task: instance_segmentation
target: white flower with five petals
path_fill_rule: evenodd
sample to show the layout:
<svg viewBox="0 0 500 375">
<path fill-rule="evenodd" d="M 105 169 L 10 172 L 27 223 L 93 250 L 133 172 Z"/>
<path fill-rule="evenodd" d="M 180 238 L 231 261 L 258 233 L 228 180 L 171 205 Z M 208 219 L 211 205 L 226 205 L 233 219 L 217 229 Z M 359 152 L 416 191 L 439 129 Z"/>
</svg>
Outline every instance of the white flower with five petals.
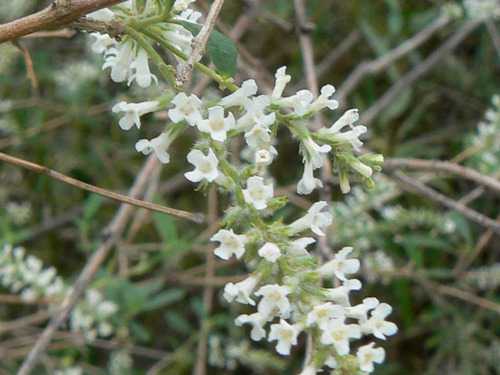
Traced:
<svg viewBox="0 0 500 375">
<path fill-rule="evenodd" d="M 204 119 L 197 121 L 196 125 L 200 131 L 205 133 L 209 133 L 212 139 L 222 142 L 227 139 L 227 131 L 233 129 L 235 125 L 235 120 L 233 115 L 230 111 L 227 117 L 224 117 L 224 108 L 220 106 L 216 106 L 208 108 L 208 119 Z"/>
<path fill-rule="evenodd" d="M 286 296 L 291 293 L 290 287 L 276 284 L 272 284 L 270 285 L 266 285 L 260 288 L 255 294 L 257 296 L 262 296 L 257 308 L 259 313 L 263 316 L 269 319 L 279 313 L 280 317 L 287 319 L 289 317 L 291 312 L 291 304 Z"/>
<path fill-rule="evenodd" d="M 209 182 L 213 182 L 220 174 L 217 168 L 218 166 L 218 161 L 217 157 L 210 147 L 207 155 L 204 155 L 202 151 L 196 149 L 191 151 L 187 156 L 188 161 L 195 166 L 195 170 L 188 172 L 184 174 L 187 179 L 192 182 L 198 182 L 205 179 Z"/>
<path fill-rule="evenodd" d="M 291 346 L 297 345 L 297 337 L 300 331 L 296 326 L 290 324 L 281 318 L 279 324 L 274 324 L 270 326 L 270 331 L 268 339 L 270 342 L 276 340 L 277 340 L 277 344 L 276 349 L 279 354 L 286 355 L 290 355 Z"/>
<path fill-rule="evenodd" d="M 247 181 L 247 189 L 244 189 L 243 192 L 244 198 L 246 203 L 252 204 L 257 210 L 261 210 L 267 208 L 267 200 L 273 197 L 274 193 L 274 189 L 272 184 L 265 185 L 263 177 L 257 176 L 251 176 Z"/>
<path fill-rule="evenodd" d="M 124 130 L 128 130 L 132 128 L 135 124 L 139 129 L 141 126 L 140 117 L 145 114 L 158 110 L 159 106 L 159 101 L 148 101 L 140 103 L 127 103 L 124 101 L 118 103 L 112 107 L 112 112 L 117 113 L 124 112 L 124 116 L 119 120 L 119 126 Z"/>
<path fill-rule="evenodd" d="M 238 260 L 244 254 L 245 250 L 245 245 L 249 240 L 246 235 L 238 235 L 234 233 L 232 229 L 227 230 L 221 229 L 215 234 L 211 237 L 211 241 L 216 241 L 220 242 L 220 246 L 214 250 L 214 254 L 218 256 L 222 259 L 227 260 L 234 254 Z"/>
<path fill-rule="evenodd" d="M 272 263 L 276 262 L 280 257 L 281 256 L 281 252 L 278 246 L 275 244 L 267 242 L 258 250 L 258 254 L 263 258 Z"/>
<path fill-rule="evenodd" d="M 307 214 L 289 225 L 293 233 L 297 233 L 302 231 L 306 229 L 310 229 L 318 235 L 323 236 L 324 234 L 320 228 L 330 226 L 333 220 L 333 216 L 328 212 L 320 212 L 323 208 L 327 207 L 327 203 L 325 201 L 321 201 L 313 204 L 309 209 Z"/>
<path fill-rule="evenodd" d="M 374 348 L 375 343 L 371 343 L 360 347 L 357 352 L 357 357 L 361 370 L 370 373 L 374 371 L 374 367 L 373 363 L 382 363 L 385 358 L 385 352 L 383 348 Z"/>
<path fill-rule="evenodd" d="M 198 121 L 202 120 L 202 116 L 199 110 L 202 103 L 200 99 L 196 95 L 192 94 L 188 96 L 185 93 L 181 92 L 173 98 L 172 102 L 175 106 L 175 108 L 169 110 L 168 113 L 169 118 L 175 123 L 178 123 L 184 120 L 191 126 L 195 126 Z"/>
<path fill-rule="evenodd" d="M 329 277 L 335 275 L 339 280 L 345 281 L 346 279 L 345 274 L 349 274 L 356 273 L 360 267 L 360 263 L 358 259 L 346 259 L 346 256 L 353 251 L 353 247 L 344 247 L 336 254 L 334 258 L 317 269 L 317 271 L 321 276 L 325 277 Z"/>
<path fill-rule="evenodd" d="M 397 331 L 397 327 L 394 323 L 385 321 L 385 319 L 392 311 L 392 307 L 386 303 L 380 303 L 371 313 L 371 317 L 365 322 L 361 326 L 364 333 L 371 333 L 376 337 L 380 339 L 385 340 L 387 335 L 388 336 L 394 335 Z"/>
<path fill-rule="evenodd" d="M 327 345 L 331 345 L 333 344 L 336 350 L 339 355 L 344 356 L 348 354 L 350 350 L 349 341 L 350 338 L 361 338 L 361 329 L 359 325 L 354 324 L 350 324 L 346 325 L 344 322 L 344 318 L 335 318 L 330 320 L 327 326 L 324 330 L 321 336 L 320 340 L 322 344 Z"/>
</svg>

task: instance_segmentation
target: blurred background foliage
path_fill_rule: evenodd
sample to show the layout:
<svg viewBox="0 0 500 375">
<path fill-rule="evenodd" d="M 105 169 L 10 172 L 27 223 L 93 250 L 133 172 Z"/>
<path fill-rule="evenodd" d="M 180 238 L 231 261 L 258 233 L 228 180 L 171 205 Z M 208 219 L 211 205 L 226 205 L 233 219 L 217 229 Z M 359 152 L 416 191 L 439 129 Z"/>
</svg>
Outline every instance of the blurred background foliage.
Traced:
<svg viewBox="0 0 500 375">
<path fill-rule="evenodd" d="M 346 245 L 354 245 L 363 265 L 360 277 L 367 286 L 354 299 L 359 302 L 366 296 L 374 296 L 394 306 L 392 318 L 401 330 L 386 342 L 387 361 L 376 369 L 376 374 L 500 374 L 500 257 L 498 235 L 425 198 L 403 192 L 398 184 L 382 173 L 371 192 L 359 186 L 343 197 L 332 183 L 334 224 L 329 241 L 335 251 Z M 245 328 L 235 327 L 232 320 L 245 309 L 240 306 L 229 306 L 219 297 L 223 283 L 237 279 L 246 273 L 241 262 L 216 262 L 216 296 L 212 313 L 207 317 L 202 299 L 208 235 L 202 228 L 158 214 L 145 213 L 119 247 L 129 256 L 129 270 L 120 273 L 116 255 L 110 256 L 91 285 L 120 307 L 112 322 L 115 335 L 86 342 L 79 335 L 58 336 L 38 371 L 51 373 L 57 368 L 80 368 L 87 374 L 142 374 L 147 373 L 186 374 L 192 371 L 202 319 L 209 329 L 208 374 L 286 374 L 300 372 L 304 337 L 290 358 L 279 357 L 269 343 L 252 343 Z M 102 60 L 89 52 L 89 38 L 81 33 L 70 37 L 22 38 L 17 44 L 0 44 L 0 151 L 49 167 L 76 179 L 117 192 L 126 192 L 146 159 L 134 150 L 136 140 L 156 135 L 164 122 L 162 116 L 146 117 L 140 130 L 122 132 L 109 108 L 119 100 L 138 101 L 155 97 L 165 87 L 160 84 L 145 91 L 113 83 L 101 68 Z M 491 19 L 483 22 L 417 81 L 404 88 L 388 106 L 367 122 L 369 132 L 364 146 L 387 157 L 452 160 L 466 150 L 474 149 L 458 161 L 496 179 L 500 176 L 499 117 L 492 134 L 481 134 L 477 124 L 483 121 L 493 96 L 500 93 L 499 23 Z M 101 238 L 101 232 L 117 210 L 117 204 L 64 184 L 5 163 L 0 163 L 0 246 L 9 243 L 23 247 L 72 283 Z M 359 64 L 383 56 L 442 16 L 445 3 L 438 0 L 331 1 L 313 0 L 306 2 L 317 65 L 322 67 L 319 83 L 339 86 Z M 220 27 L 228 31 L 243 15 L 254 12 L 239 41 L 241 68 L 236 78 L 239 83 L 257 69 L 262 80 L 272 87 L 274 70 L 286 64 L 296 89 L 305 87 L 293 2 L 289 0 L 227 1 L 220 17 Z M 463 15 L 446 23 L 422 45 L 375 74 L 366 75 L 341 104 L 346 108 L 357 107 L 362 115 L 411 70 L 416 68 L 469 20 Z M 171 149 L 171 163 L 162 169 L 154 201 L 193 212 L 205 206 L 206 198 L 195 192 L 181 174 L 189 168 L 184 156 L 194 139 L 184 134 Z M 493 219 L 498 219 L 500 197 L 464 179 L 426 171 L 412 174 L 444 194 Z M 0 373 L 14 373 L 43 325 L 35 325 L 0 333 Z M 285 134 L 278 148 L 282 150 L 271 171 L 283 188 L 295 183 L 301 174 L 299 157 Z M 6 299 L 8 291 L 0 288 L 0 320 L 5 322 L 45 309 L 44 304 L 27 304 Z M 0 4 L 1 23 L 46 7 L 50 1 L 26 0 Z M 299 208 L 288 208 L 282 215 L 289 220 L 308 204 L 303 198 L 293 199 Z M 37 84 L 28 76 L 24 48 L 32 60 Z M 197 0 L 202 11 L 210 3 Z M 228 198 L 221 197 L 221 211 Z"/>
</svg>

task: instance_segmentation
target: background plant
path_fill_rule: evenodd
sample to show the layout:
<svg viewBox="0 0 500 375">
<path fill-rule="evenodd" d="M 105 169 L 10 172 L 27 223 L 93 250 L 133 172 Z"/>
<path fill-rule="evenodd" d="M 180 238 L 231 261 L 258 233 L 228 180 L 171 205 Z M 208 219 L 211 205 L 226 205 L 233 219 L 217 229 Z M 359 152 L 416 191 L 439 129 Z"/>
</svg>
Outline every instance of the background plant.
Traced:
<svg viewBox="0 0 500 375">
<path fill-rule="evenodd" d="M 497 179 L 498 175 L 495 111 L 490 111 L 485 125 L 475 128 L 491 105 L 491 99 L 498 90 L 498 52 L 495 48 L 495 18 L 482 18 L 472 27 L 467 18 L 445 19 L 440 6 L 389 2 L 335 5 L 318 1 L 308 4 L 308 16 L 317 25 L 312 33 L 321 84 L 334 83 L 342 95 L 342 83 L 360 62 L 384 55 L 421 30 L 431 38 L 383 68 L 387 73 L 360 67 L 363 78 L 338 101 L 360 108 L 361 123 L 368 125 L 371 149 L 393 157 L 455 160 Z M 365 286 L 364 293 L 384 297 L 392 306 L 402 334 L 386 347 L 390 359 L 379 371 L 383 373 L 485 373 L 498 370 L 498 331 L 495 292 L 497 285 L 495 234 L 428 199 L 402 193 L 398 185 L 383 177 L 371 192 L 355 187 L 344 203 L 332 177 L 334 216 L 331 244 L 335 250 L 352 244 L 365 264 L 359 277 L 373 285 L 373 291 Z M 101 62 L 71 64 L 86 48 L 87 39 L 77 35 L 61 50 L 62 39 L 44 39 L 43 50 L 35 38 L 20 42 L 29 47 L 42 97 L 25 77 L 25 61 L 20 50 L 5 43 L 2 92 L 2 129 L 6 151 L 110 190 L 125 191 L 144 161 L 132 148 L 138 137 L 120 131 L 109 111 L 121 89 L 99 73 Z M 140 373 L 170 353 L 166 369 L 175 373 L 189 372 L 195 360 L 193 349 L 199 339 L 197 319 L 206 319 L 199 284 L 205 284 L 204 247 L 209 234 L 158 215 L 139 214 L 114 257 L 110 257 L 93 283 L 120 307 L 127 330 L 110 341 L 98 341 L 50 351 L 45 366 L 78 365 L 89 371 L 121 357 L 104 355 L 117 346 L 134 361 L 121 361 Z M 114 205 L 76 189 L 2 163 L 2 242 L 20 244 L 71 279 L 98 243 L 100 232 L 115 210 Z M 243 12 L 240 20 L 256 17 L 246 30 L 236 29 L 234 39 L 243 34 L 239 47 L 247 46 L 250 53 L 239 53 L 242 66 L 240 81 L 253 76 L 258 65 L 259 87 L 272 86 L 274 70 L 285 64 L 290 75 L 301 76 L 300 51 L 290 27 L 294 26 L 294 8 L 289 1 L 251 5 L 255 12 Z M 246 343 L 248 332 L 234 327 L 223 300 L 215 299 L 212 318 L 207 319 L 210 371 L 259 371 L 283 371 L 285 363 L 270 358 L 272 351 Z M 181 135 L 171 153 L 170 165 L 150 180 L 149 196 L 158 188 L 166 205 L 196 211 L 204 202 L 176 173 L 184 173 L 188 169 L 183 157 L 192 137 Z M 443 193 L 494 219 L 498 212 L 498 194 L 460 177 L 447 178 L 427 172 L 413 175 Z M 271 168 L 279 184 L 286 187 L 300 178 L 302 171 L 285 168 L 292 161 L 299 166 L 298 152 L 290 147 L 290 154 L 281 154 Z M 8 355 L 1 365 L 14 370 L 25 354 L 11 337 L 38 333 L 36 326 L 28 326 L 5 337 Z M 209 285 L 222 285 L 234 280 L 235 270 L 215 261 L 216 272 Z M 2 310 L 6 320 L 37 312 L 36 305 L 9 304 Z M 233 25 L 246 3 L 228 3 L 221 13 L 221 25 Z M 408 82 L 407 72 L 426 68 L 425 58 L 437 51 L 444 51 L 419 80 Z M 444 48 L 449 35 L 457 35 L 462 30 L 468 31 L 453 52 Z M 310 204 L 294 194 L 295 187 L 284 190 L 298 207 L 307 208 Z M 388 106 L 377 100 L 407 82 Z M 469 15 L 468 8 L 447 6 L 444 10 L 460 17 Z M 142 102 L 144 94 L 132 88 L 123 99 Z M 158 128 L 142 126 L 146 139 L 157 136 Z M 162 124 L 161 113 L 142 121 Z M 301 367 L 299 354 L 286 368 Z M 282 217 L 295 218 L 299 211 L 288 209 Z M 227 343 L 230 336 L 235 346 L 218 346 L 216 338 Z M 162 88 L 151 85 L 151 98 L 158 96 Z M 141 351 L 142 345 L 165 352 Z M 285 133 L 279 142 L 293 144 Z M 165 337 L 158 326 L 174 334 Z M 69 255 L 61 257 L 61 248 Z"/>
</svg>

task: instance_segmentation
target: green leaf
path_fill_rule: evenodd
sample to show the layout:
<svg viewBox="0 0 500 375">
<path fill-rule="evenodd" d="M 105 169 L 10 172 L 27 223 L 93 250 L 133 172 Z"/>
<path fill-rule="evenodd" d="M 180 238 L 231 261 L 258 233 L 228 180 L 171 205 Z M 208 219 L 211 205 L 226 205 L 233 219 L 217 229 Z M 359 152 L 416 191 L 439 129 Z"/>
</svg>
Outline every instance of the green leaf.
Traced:
<svg viewBox="0 0 500 375">
<path fill-rule="evenodd" d="M 236 47 L 230 38 L 214 30 L 210 35 L 207 44 L 206 49 L 219 74 L 226 78 L 233 76 L 236 71 L 238 53 Z M 195 36 L 198 34 L 201 29 L 202 25 L 184 21 L 178 21 Z"/>
<path fill-rule="evenodd" d="M 180 300 L 185 296 L 186 292 L 180 289 L 173 289 L 162 293 L 156 296 L 147 302 L 145 304 L 140 311 L 149 311 L 160 308 L 165 306 L 176 302 Z"/>
<path fill-rule="evenodd" d="M 191 325 L 187 319 L 182 315 L 177 312 L 172 310 L 173 311 L 167 311 L 165 314 L 165 318 L 167 322 L 169 325 L 169 327 L 178 332 L 183 334 L 187 334 L 191 333 L 192 329 Z"/>
<path fill-rule="evenodd" d="M 152 214 L 155 227 L 162 240 L 163 244 L 172 244 L 178 242 L 178 237 L 177 224 L 175 220 L 171 216 L 158 212 L 153 212 Z M 152 201 L 156 204 L 166 206 L 166 203 L 160 197 L 156 196 Z"/>
</svg>

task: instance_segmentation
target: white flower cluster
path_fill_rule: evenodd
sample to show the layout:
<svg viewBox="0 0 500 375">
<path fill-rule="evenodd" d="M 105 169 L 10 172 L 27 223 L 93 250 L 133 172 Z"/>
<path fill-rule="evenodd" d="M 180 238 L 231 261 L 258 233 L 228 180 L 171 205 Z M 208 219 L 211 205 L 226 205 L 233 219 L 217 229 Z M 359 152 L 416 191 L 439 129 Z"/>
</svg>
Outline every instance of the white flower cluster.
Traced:
<svg viewBox="0 0 500 375">
<path fill-rule="evenodd" d="M 268 341 L 277 341 L 276 351 L 284 356 L 290 354 L 292 346 L 296 345 L 300 332 L 307 332 L 313 335 L 313 341 L 319 344 L 313 351 L 313 359 L 302 374 L 314 374 L 325 365 L 335 369 L 351 351 L 351 340 L 370 335 L 383 340 L 398 331 L 396 325 L 385 320 L 392 310 L 388 304 L 379 302 L 376 298 L 365 298 L 361 304 L 352 306 L 349 297 L 350 291 L 361 289 L 361 282 L 356 279 L 348 279 L 347 275 L 356 273 L 360 266 L 359 260 L 346 258 L 353 251 L 349 246 L 339 251 L 332 260 L 315 269 L 306 268 L 293 270 L 293 277 L 285 278 L 285 284 L 263 283 L 263 279 L 274 279 L 261 273 L 258 269 L 248 278 L 236 284 L 230 283 L 224 287 L 224 298 L 229 302 L 235 301 L 257 307 L 256 313 L 240 315 L 235 321 L 236 325 L 251 324 L 251 337 L 255 342 L 267 337 Z M 278 273 L 279 266 L 275 264 L 282 253 L 287 254 L 293 246 L 301 248 L 299 258 L 307 259 L 309 255 L 304 247 L 315 240 L 306 237 L 295 241 L 282 249 L 276 244 L 266 243 L 258 250 L 258 255 L 273 265 L 274 273 Z M 240 255 L 245 251 L 244 245 L 249 243 L 247 236 L 230 233 L 222 229 L 211 239 L 222 243 L 214 253 L 227 260 L 231 254 Z M 384 348 L 376 348 L 374 342 L 358 347 L 356 354 L 359 367 L 362 371 L 371 372 L 375 369 L 373 363 L 381 363 L 385 356 Z M 343 284 L 335 288 L 322 288 L 315 286 L 319 278 L 329 278 L 334 276 Z M 271 322 L 269 332 L 264 327 Z M 252 297 L 261 297 L 258 303 Z M 296 249 L 291 252 L 297 254 Z"/>
<path fill-rule="evenodd" d="M 32 302 L 39 298 L 63 299 L 71 290 L 57 274 L 55 267 L 44 268 L 41 260 L 31 255 L 25 257 L 25 249 L 20 247 L 13 248 L 12 245 L 5 245 L 0 253 L 0 284 L 11 292 L 18 294 L 23 301 Z M 115 303 L 103 299 L 102 295 L 97 290 L 91 289 L 86 292 L 85 297 L 74 309 L 70 318 L 71 329 L 76 332 L 84 332 L 87 339 L 94 339 L 97 335 L 105 337 L 111 335 L 114 330 L 108 319 L 119 310 Z M 56 307 L 57 301 L 49 304 L 49 308 Z"/>
</svg>

